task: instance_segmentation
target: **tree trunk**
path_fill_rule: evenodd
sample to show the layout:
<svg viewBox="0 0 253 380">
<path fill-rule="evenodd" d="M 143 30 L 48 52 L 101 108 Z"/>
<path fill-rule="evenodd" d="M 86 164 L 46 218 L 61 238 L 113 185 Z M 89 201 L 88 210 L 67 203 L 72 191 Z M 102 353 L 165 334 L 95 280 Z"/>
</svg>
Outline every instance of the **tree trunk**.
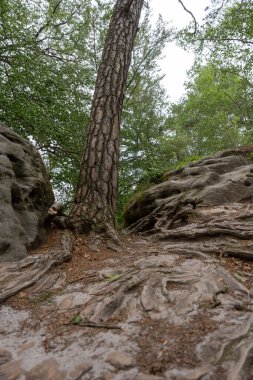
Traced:
<svg viewBox="0 0 253 380">
<path fill-rule="evenodd" d="M 74 228 L 81 232 L 87 232 L 92 229 L 101 232 L 115 231 L 115 218 L 118 183 L 119 137 L 121 113 L 127 77 L 130 64 L 134 40 L 138 27 L 141 10 L 144 0 L 117 0 L 113 13 L 108 32 L 97 77 L 96 85 L 92 105 L 86 143 L 81 163 L 79 178 L 74 204 L 71 214 L 71 222 Z"/>
</svg>

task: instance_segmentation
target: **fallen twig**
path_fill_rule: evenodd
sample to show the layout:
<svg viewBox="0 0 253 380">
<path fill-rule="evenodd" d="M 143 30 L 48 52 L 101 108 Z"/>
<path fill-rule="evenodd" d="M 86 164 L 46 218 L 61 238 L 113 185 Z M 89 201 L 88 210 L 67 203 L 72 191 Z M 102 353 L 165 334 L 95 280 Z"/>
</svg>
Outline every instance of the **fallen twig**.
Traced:
<svg viewBox="0 0 253 380">
<path fill-rule="evenodd" d="M 71 322 L 66 324 L 69 325 L 76 325 L 82 327 L 98 328 L 111 329 L 123 329 L 120 326 L 114 325 L 103 323 L 99 323 L 88 321 L 81 321 L 79 323 L 75 323 Z"/>
</svg>

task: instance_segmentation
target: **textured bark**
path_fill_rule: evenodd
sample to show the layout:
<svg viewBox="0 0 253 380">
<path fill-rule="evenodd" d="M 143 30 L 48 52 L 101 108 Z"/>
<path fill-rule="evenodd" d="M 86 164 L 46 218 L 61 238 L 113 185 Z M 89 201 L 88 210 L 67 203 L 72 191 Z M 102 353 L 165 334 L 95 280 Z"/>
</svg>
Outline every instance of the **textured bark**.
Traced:
<svg viewBox="0 0 253 380">
<path fill-rule="evenodd" d="M 75 229 L 84 232 L 93 229 L 97 231 L 113 231 L 115 227 L 115 217 L 118 181 L 119 135 L 121 114 L 125 88 L 134 40 L 137 31 L 143 0 L 118 0 L 114 9 L 98 73 L 92 107 L 85 148 L 81 163 L 81 167 L 74 205 L 71 215 L 71 222 Z"/>
</svg>

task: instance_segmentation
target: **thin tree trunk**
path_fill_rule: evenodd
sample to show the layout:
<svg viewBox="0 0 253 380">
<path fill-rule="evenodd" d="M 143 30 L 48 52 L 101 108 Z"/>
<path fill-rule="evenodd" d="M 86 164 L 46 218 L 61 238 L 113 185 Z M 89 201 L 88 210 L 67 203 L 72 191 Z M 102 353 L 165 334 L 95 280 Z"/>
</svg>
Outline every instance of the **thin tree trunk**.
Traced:
<svg viewBox="0 0 253 380">
<path fill-rule="evenodd" d="M 91 111 L 86 143 L 82 159 L 78 184 L 74 204 L 71 215 L 71 222 L 75 229 L 81 232 L 86 232 L 92 229 L 100 232 L 114 231 L 118 183 L 119 140 L 120 120 L 127 77 L 130 64 L 134 40 L 138 27 L 141 10 L 144 0 L 117 0 L 112 16 L 98 73 Z"/>
</svg>

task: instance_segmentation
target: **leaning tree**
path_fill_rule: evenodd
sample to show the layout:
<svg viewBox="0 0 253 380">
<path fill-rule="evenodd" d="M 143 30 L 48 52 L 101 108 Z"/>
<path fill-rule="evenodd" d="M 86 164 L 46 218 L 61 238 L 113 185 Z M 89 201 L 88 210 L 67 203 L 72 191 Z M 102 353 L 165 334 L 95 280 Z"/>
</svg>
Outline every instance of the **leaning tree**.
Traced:
<svg viewBox="0 0 253 380">
<path fill-rule="evenodd" d="M 93 230 L 100 232 L 105 232 L 111 236 L 115 236 L 115 218 L 118 182 L 119 140 L 121 114 L 127 77 L 130 64 L 134 40 L 137 32 L 142 7 L 145 0 L 117 0 L 113 11 L 97 77 L 86 141 L 82 158 L 78 183 L 70 220 L 74 228 L 81 232 L 86 232 Z"/>
</svg>

